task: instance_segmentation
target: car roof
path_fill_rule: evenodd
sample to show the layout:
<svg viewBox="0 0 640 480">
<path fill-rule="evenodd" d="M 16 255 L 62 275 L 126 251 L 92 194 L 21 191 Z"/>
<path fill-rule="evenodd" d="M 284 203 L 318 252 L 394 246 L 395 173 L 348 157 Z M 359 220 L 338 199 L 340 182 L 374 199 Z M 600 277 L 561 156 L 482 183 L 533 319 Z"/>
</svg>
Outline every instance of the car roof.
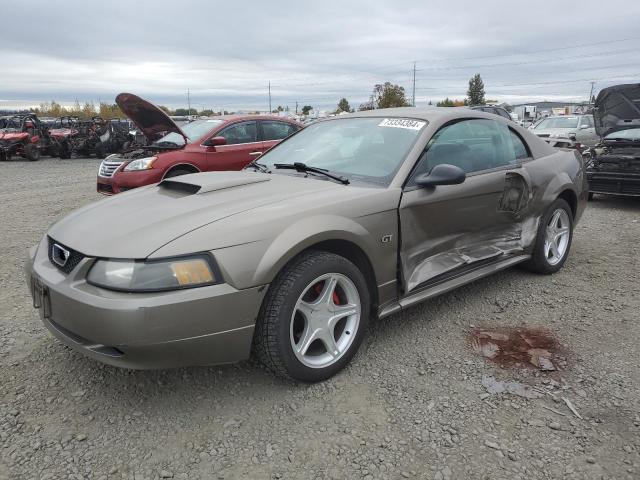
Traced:
<svg viewBox="0 0 640 480">
<path fill-rule="evenodd" d="M 268 120 L 279 121 L 298 124 L 296 120 L 285 117 L 270 115 L 243 114 L 242 114 L 232 114 L 226 115 L 210 116 L 201 120 L 213 120 L 217 119 L 222 120 L 228 122 L 242 120 Z"/>
<path fill-rule="evenodd" d="M 355 112 L 337 117 L 331 117 L 322 120 L 324 121 L 339 118 L 376 117 L 410 118 L 432 122 L 446 122 L 471 116 L 477 118 L 485 118 L 495 120 L 497 115 L 479 110 L 473 110 L 467 107 L 399 107 Z"/>
</svg>

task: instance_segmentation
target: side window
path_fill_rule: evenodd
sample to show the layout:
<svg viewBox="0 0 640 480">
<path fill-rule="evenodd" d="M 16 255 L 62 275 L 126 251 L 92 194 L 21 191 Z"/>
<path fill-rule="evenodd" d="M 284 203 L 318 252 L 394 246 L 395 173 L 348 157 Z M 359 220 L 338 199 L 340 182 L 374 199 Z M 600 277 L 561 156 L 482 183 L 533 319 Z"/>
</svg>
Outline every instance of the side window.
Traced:
<svg viewBox="0 0 640 480">
<path fill-rule="evenodd" d="M 519 135 L 513 131 L 514 130 L 509 129 L 515 155 L 516 160 L 521 160 L 529 158 L 531 156 L 526 145 Z"/>
<path fill-rule="evenodd" d="M 256 142 L 257 140 L 257 125 L 255 121 L 251 121 L 249 122 L 244 122 L 232 125 L 228 127 L 218 134 L 226 139 L 228 145 Z"/>
<path fill-rule="evenodd" d="M 263 137 L 263 141 L 278 140 L 283 139 L 296 132 L 297 130 L 295 126 L 287 123 L 275 121 L 262 121 Z"/>
<path fill-rule="evenodd" d="M 585 128 L 594 128 L 593 117 L 586 115 L 588 116 L 582 116 L 580 121 L 580 125 L 578 126 Z"/>
<path fill-rule="evenodd" d="M 459 167 L 467 173 L 478 172 L 515 164 L 516 156 L 509 128 L 493 120 L 481 119 L 467 119 L 446 125 L 436 132 L 427 145 L 425 152 L 421 157 L 412 177 L 429 172 L 436 164 L 451 164 Z"/>
</svg>

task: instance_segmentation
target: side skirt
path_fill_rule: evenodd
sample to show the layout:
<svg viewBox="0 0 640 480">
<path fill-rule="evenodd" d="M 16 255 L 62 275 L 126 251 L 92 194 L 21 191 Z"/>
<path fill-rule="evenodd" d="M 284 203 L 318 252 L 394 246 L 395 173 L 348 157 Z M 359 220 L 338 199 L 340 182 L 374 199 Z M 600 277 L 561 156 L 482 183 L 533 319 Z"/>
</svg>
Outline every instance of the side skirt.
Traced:
<svg viewBox="0 0 640 480">
<path fill-rule="evenodd" d="M 529 259 L 531 255 L 518 255 L 496 262 L 492 262 L 473 269 L 461 275 L 427 284 L 427 285 L 401 298 L 396 302 L 386 305 L 380 309 L 378 317 L 383 318 L 415 304 L 419 303 L 433 297 L 440 295 L 476 280 L 490 275 L 496 272 L 510 267 Z"/>
</svg>

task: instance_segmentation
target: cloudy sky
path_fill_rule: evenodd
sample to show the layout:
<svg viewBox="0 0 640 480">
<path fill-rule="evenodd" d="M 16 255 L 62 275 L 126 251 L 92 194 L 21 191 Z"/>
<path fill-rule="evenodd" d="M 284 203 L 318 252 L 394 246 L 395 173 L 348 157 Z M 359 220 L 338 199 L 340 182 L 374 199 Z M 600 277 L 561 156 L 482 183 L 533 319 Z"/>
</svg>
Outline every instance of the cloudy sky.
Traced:
<svg viewBox="0 0 640 480">
<path fill-rule="evenodd" d="M 33 105 L 43 101 L 112 101 L 116 94 L 125 90 L 172 107 L 186 106 L 186 90 L 190 89 L 192 105 L 200 109 L 268 109 L 267 84 L 271 81 L 273 105 L 308 105 L 331 108 L 344 96 L 355 106 L 367 99 L 375 83 L 390 81 L 404 86 L 411 97 L 413 61 L 417 64 L 416 103 L 420 105 L 446 97 L 463 98 L 469 77 L 478 71 L 483 77 L 488 98 L 515 103 L 544 99 L 586 100 L 593 80 L 596 91 L 606 85 L 640 81 L 640 2 L 611 0 L 533 1 L 429 1 L 325 0 L 317 2 L 275 0 L 230 2 L 198 0 L 101 0 L 31 0 L 6 2 L 2 8 L 2 41 L 0 45 L 0 107 Z"/>
</svg>

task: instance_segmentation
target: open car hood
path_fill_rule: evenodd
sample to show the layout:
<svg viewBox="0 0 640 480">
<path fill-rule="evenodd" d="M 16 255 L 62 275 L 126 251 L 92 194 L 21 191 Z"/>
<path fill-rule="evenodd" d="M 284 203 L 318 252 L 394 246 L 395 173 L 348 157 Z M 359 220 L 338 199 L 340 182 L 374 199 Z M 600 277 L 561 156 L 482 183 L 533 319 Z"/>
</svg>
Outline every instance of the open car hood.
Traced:
<svg viewBox="0 0 640 480">
<path fill-rule="evenodd" d="M 170 132 L 175 132 L 182 136 L 187 143 L 188 138 L 172 119 L 163 111 L 151 103 L 131 93 L 120 93 L 116 98 L 116 103 L 127 117 L 133 121 L 150 143 L 156 141 L 162 136 Z"/>
<path fill-rule="evenodd" d="M 596 99 L 594 109 L 594 118 L 597 133 L 602 137 L 616 131 L 640 127 L 640 84 L 623 84 L 602 89 L 599 93 Z"/>
</svg>

